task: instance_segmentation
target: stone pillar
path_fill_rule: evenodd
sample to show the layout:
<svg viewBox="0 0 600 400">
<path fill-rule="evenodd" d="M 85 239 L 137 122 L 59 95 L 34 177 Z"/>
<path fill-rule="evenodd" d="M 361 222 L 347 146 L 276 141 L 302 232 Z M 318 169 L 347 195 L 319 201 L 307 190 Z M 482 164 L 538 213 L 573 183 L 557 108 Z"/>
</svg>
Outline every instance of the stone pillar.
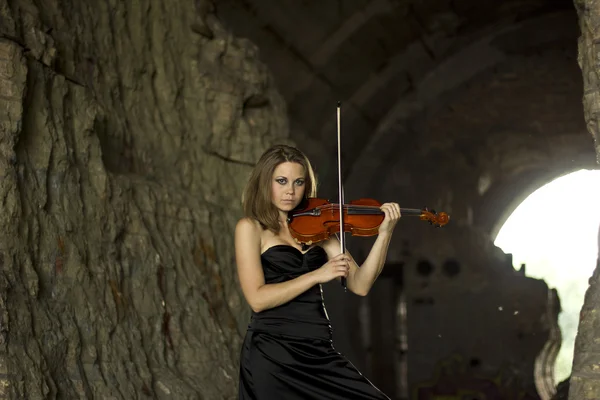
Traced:
<svg viewBox="0 0 600 400">
<path fill-rule="evenodd" d="M 580 315 L 580 320 L 574 348 L 574 357 L 572 371 L 569 384 L 569 400 L 584 400 L 600 398 L 600 341 L 598 340 L 600 329 L 600 242 L 600 228 L 598 234 L 598 246 L 599 252 L 596 269 L 589 281 L 590 285 L 586 293 L 584 303 Z"/>
<path fill-rule="evenodd" d="M 590 285 L 586 293 L 583 307 L 581 311 L 578 331 L 575 343 L 573 367 L 570 381 L 569 400 L 600 398 L 600 342 L 597 337 L 600 330 L 600 265 L 598 265 L 589 281 Z M 589 132 L 594 137 L 597 159 L 600 163 L 600 62 L 598 55 L 600 51 L 600 0 L 574 0 L 580 22 L 580 30 L 578 62 L 582 71 L 584 90 L 583 100 L 585 121 Z"/>
</svg>

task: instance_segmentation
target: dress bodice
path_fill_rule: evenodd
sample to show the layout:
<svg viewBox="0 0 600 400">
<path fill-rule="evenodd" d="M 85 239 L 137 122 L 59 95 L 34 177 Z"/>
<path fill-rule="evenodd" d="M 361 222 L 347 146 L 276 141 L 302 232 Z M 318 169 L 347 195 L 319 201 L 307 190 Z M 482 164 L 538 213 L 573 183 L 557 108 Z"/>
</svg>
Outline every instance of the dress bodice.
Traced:
<svg viewBox="0 0 600 400">
<path fill-rule="evenodd" d="M 253 312 L 251 321 L 248 329 L 295 336 L 331 339 L 331 326 L 324 305 L 321 285 L 317 284 L 285 304 L 257 313 Z M 314 246 L 304 253 L 291 245 L 273 245 L 261 254 L 261 261 L 266 284 L 275 284 L 285 282 L 297 278 L 302 275 L 320 268 L 328 259 L 325 250 L 320 246 Z"/>
<path fill-rule="evenodd" d="M 278 283 L 293 279 L 303 274 L 317 269 L 327 262 L 327 256 L 324 249 L 319 245 L 314 246 L 304 253 L 292 246 L 284 244 L 271 246 L 261 254 L 261 258 L 263 269 L 265 276 L 265 283 Z"/>
</svg>

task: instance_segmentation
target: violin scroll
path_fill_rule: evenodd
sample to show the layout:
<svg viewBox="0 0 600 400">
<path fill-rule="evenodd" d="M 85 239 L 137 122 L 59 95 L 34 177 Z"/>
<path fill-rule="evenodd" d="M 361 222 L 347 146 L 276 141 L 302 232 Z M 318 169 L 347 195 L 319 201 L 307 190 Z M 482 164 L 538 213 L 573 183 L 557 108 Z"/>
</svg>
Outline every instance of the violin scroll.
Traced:
<svg viewBox="0 0 600 400">
<path fill-rule="evenodd" d="M 448 214 L 444 212 L 436 213 L 436 211 L 432 209 L 431 211 L 425 207 L 422 211 L 420 216 L 420 220 L 427 221 L 432 225 L 437 227 L 441 227 L 445 225 L 449 222 L 449 218 Z"/>
</svg>

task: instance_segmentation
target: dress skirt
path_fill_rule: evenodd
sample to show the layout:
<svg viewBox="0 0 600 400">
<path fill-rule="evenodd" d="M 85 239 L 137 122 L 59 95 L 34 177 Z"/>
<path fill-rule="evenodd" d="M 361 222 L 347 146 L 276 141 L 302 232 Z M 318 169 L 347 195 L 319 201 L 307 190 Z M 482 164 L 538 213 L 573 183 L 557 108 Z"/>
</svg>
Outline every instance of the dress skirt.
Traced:
<svg viewBox="0 0 600 400">
<path fill-rule="evenodd" d="M 389 400 L 389 398 L 368 381 L 346 358 L 334 349 L 332 338 L 332 329 L 324 304 L 322 289 L 319 284 L 284 305 L 253 314 L 241 350 L 239 376 L 239 400 L 246 400 Z M 305 253 L 285 244 L 272 247 L 263 253 L 261 259 L 266 282 L 271 283 L 283 282 L 320 267 L 327 261 L 326 252 L 318 245 Z"/>
<path fill-rule="evenodd" d="M 390 399 L 374 386 L 342 355 L 336 351 L 329 340 L 285 337 L 268 333 L 248 331 L 243 344 L 240 372 L 239 400 L 313 400 L 334 400 L 367 399 L 388 400 Z"/>
</svg>

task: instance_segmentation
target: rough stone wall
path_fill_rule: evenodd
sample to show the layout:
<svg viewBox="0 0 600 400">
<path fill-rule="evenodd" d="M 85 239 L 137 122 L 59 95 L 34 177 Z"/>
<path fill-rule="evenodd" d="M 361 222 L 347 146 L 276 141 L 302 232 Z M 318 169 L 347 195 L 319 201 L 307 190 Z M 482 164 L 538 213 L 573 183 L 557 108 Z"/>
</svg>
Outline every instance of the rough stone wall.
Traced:
<svg viewBox="0 0 600 400">
<path fill-rule="evenodd" d="M 284 104 L 259 58 L 256 47 L 229 34 L 211 12 L 211 4 L 203 0 L 192 1 L 86 2 L 59 0 L 42 2 L 0 0 L 0 239 L 0 378 L 0 397 L 36 399 L 235 398 L 237 391 L 237 357 L 249 313 L 237 285 L 232 240 L 234 224 L 240 215 L 239 196 L 251 165 L 265 148 L 275 142 L 287 141 L 288 130 Z"/>
<path fill-rule="evenodd" d="M 600 398 L 600 342 L 597 337 L 600 330 L 600 254 L 599 252 L 598 265 L 589 281 L 590 285 L 586 293 L 584 304 L 581 311 L 578 331 L 575 343 L 574 359 L 569 389 L 569 399 L 574 400 Z M 600 108 L 600 67 L 598 58 L 600 30 L 600 2 L 592 0 L 575 0 L 575 5 L 578 13 L 580 30 L 578 62 L 582 71 L 583 81 L 583 95 L 584 115 L 588 130 L 594 139 L 597 159 L 600 164 L 600 125 L 598 120 Z M 600 231 L 599 233 L 599 250 L 600 248 Z"/>
<path fill-rule="evenodd" d="M 600 77 L 599 70 L 600 66 L 596 57 L 598 44 L 597 40 L 600 35 L 600 30 L 598 27 L 598 21 L 600 21 L 600 5 L 597 1 L 591 0 L 574 0 L 579 18 L 579 25 L 581 33 L 578 43 L 579 47 L 578 58 L 578 62 L 582 72 L 583 80 L 583 100 L 585 121 L 589 132 L 593 136 L 598 161 L 600 164 L 600 124 L 598 120 L 598 115 L 600 108 Z"/>
</svg>

